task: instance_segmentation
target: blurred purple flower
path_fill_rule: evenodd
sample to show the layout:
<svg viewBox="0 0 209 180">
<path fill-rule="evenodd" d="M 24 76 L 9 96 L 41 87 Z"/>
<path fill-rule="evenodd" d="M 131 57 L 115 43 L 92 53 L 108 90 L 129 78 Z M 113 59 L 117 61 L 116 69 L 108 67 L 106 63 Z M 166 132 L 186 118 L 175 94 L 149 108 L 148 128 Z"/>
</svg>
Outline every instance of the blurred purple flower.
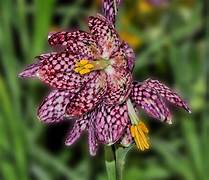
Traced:
<svg viewBox="0 0 209 180">
<path fill-rule="evenodd" d="M 84 130 L 88 130 L 89 147 L 91 155 L 95 155 L 98 147 L 98 143 L 109 145 L 116 143 L 120 143 L 124 146 L 129 146 L 134 139 L 139 149 L 144 150 L 149 148 L 147 137 L 148 130 L 145 125 L 141 122 L 137 113 L 139 108 L 143 109 L 151 116 L 162 121 L 171 123 L 171 115 L 165 103 L 166 100 L 190 112 L 186 103 L 175 93 L 158 81 L 149 79 L 141 83 L 131 81 L 135 55 L 133 51 L 126 42 L 121 40 L 114 27 L 115 18 L 117 11 L 113 3 L 108 4 L 111 1 L 104 1 L 104 13 L 105 17 L 101 15 L 95 17 L 91 16 L 88 22 L 90 33 L 82 31 L 50 33 L 48 41 L 51 46 L 63 49 L 61 52 L 54 52 L 40 55 L 35 59 L 38 61 L 28 67 L 18 75 L 23 78 L 32 77 L 37 77 L 42 81 L 54 89 L 44 100 L 38 109 L 38 118 L 45 123 L 57 123 L 62 121 L 66 118 L 75 120 L 74 126 L 68 133 L 65 144 L 69 146 L 73 144 L 80 136 Z"/>
</svg>

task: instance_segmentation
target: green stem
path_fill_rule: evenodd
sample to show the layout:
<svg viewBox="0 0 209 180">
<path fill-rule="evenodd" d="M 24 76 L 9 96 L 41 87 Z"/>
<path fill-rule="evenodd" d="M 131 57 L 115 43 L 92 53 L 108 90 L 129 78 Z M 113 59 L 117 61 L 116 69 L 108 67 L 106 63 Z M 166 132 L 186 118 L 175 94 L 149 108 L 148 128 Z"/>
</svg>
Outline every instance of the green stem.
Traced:
<svg viewBox="0 0 209 180">
<path fill-rule="evenodd" d="M 123 180 L 123 171 L 124 169 L 126 156 L 129 151 L 132 147 L 133 146 L 130 146 L 126 148 L 115 145 L 113 146 L 105 146 L 105 161 L 108 178 L 108 180 Z"/>
<path fill-rule="evenodd" d="M 117 156 L 119 156 L 117 152 L 116 154 L 116 174 L 117 180 L 123 180 L 123 172 L 125 164 L 125 158 L 122 158 L 122 159 Z"/>
<path fill-rule="evenodd" d="M 132 147 L 133 146 L 126 147 L 128 148 L 120 147 L 115 145 L 115 150 L 116 148 L 115 152 L 116 162 L 116 179 L 119 180 L 123 180 L 123 173 L 125 165 L 126 156 L 129 151 Z"/>
<path fill-rule="evenodd" d="M 116 167 L 115 154 L 115 150 L 114 146 L 106 146 L 104 147 L 105 149 L 105 161 L 106 169 L 108 177 L 108 180 L 116 180 L 116 169 L 115 165 Z"/>
</svg>

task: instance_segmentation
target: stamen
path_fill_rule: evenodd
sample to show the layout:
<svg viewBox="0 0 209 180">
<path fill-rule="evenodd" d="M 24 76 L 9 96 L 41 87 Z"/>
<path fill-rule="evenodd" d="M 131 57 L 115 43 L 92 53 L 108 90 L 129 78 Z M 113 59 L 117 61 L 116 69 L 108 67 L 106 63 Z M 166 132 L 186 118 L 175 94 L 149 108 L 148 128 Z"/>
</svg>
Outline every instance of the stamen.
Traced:
<svg viewBox="0 0 209 180">
<path fill-rule="evenodd" d="M 140 122 L 136 125 L 131 125 L 130 132 L 131 130 L 131 134 L 134 139 L 135 143 L 136 141 L 137 148 L 143 151 L 150 148 L 150 143 L 149 145 L 147 134 L 148 134 L 148 130 L 144 123 L 142 122 Z"/>
<path fill-rule="evenodd" d="M 84 65 L 88 63 L 89 61 L 85 59 L 82 59 L 82 61 L 81 59 L 79 63 L 82 65 Z"/>
<path fill-rule="evenodd" d="M 92 64 L 87 64 L 83 67 L 87 69 L 91 69 L 95 66 Z"/>
<path fill-rule="evenodd" d="M 76 62 L 75 67 L 79 67 L 84 65 L 88 63 L 89 61 L 87 59 L 83 59 L 78 62 Z"/>
<path fill-rule="evenodd" d="M 78 72 L 82 75 L 92 72 L 88 69 L 83 69 Z"/>
<path fill-rule="evenodd" d="M 82 75 L 87 74 L 91 72 L 96 70 L 100 70 L 104 69 L 110 64 L 108 60 L 102 59 L 94 61 L 90 61 L 86 59 L 83 59 L 81 60 L 75 64 L 75 66 L 74 71 Z"/>
<path fill-rule="evenodd" d="M 73 70 L 78 73 L 83 69 L 82 67 L 78 67 Z"/>
<path fill-rule="evenodd" d="M 127 103 L 129 116 L 132 124 L 130 128 L 131 133 L 132 137 L 133 137 L 138 149 L 142 150 L 143 151 L 150 148 L 147 135 L 149 131 L 145 124 L 141 121 L 139 119 L 134 107 L 133 106 L 129 98 L 127 101 Z"/>
</svg>

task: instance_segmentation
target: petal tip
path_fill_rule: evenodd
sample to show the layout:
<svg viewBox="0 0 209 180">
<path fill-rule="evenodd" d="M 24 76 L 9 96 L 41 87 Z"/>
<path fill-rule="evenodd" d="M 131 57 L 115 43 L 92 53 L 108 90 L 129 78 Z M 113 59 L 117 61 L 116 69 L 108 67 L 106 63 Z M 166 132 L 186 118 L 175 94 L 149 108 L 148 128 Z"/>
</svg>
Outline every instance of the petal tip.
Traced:
<svg viewBox="0 0 209 180">
<path fill-rule="evenodd" d="M 42 115 L 40 114 L 42 114 L 39 109 L 37 113 L 37 118 L 40 122 L 45 124 L 50 123 L 47 119 L 48 118 L 46 118 Z"/>
<path fill-rule="evenodd" d="M 51 31 L 53 32 L 49 32 L 48 35 L 48 39 L 50 39 L 52 35 L 56 33 L 57 32 Z"/>
<path fill-rule="evenodd" d="M 169 125 L 173 124 L 172 120 L 172 116 L 170 115 L 166 117 L 165 116 L 164 122 L 168 123 Z"/>
<path fill-rule="evenodd" d="M 18 77 L 23 78 L 28 78 L 37 76 L 37 73 L 39 69 L 40 65 L 39 61 L 38 63 L 35 63 L 28 66 L 21 72 L 18 74 Z"/>
<path fill-rule="evenodd" d="M 190 114 L 192 113 L 192 110 L 187 106 L 185 106 L 185 110 Z"/>
<path fill-rule="evenodd" d="M 23 71 L 18 74 L 19 79 L 20 78 L 26 78 L 35 77 L 36 75 L 37 74 L 32 74 L 26 70 Z"/>
<path fill-rule="evenodd" d="M 65 143 L 64 141 L 65 146 L 69 146 L 73 145 L 80 136 L 81 135 L 75 134 L 75 133 L 73 129 L 70 131 L 70 135 L 69 133 L 68 136 L 65 141 Z"/>
<path fill-rule="evenodd" d="M 92 156 L 96 156 L 96 151 L 90 151 L 90 155 Z"/>
<path fill-rule="evenodd" d="M 18 75 L 19 78 L 25 78 L 25 75 L 24 70 L 22 73 L 21 71 Z"/>
<path fill-rule="evenodd" d="M 64 146 L 71 146 L 73 143 L 69 141 L 67 140 L 69 139 L 66 139 L 64 144 L 66 145 Z"/>
<path fill-rule="evenodd" d="M 170 119 L 171 120 L 167 120 L 167 122 L 169 125 L 173 124 L 172 120 Z"/>
<path fill-rule="evenodd" d="M 88 20 L 90 24 L 95 17 L 93 16 L 89 16 L 88 19 Z"/>
</svg>

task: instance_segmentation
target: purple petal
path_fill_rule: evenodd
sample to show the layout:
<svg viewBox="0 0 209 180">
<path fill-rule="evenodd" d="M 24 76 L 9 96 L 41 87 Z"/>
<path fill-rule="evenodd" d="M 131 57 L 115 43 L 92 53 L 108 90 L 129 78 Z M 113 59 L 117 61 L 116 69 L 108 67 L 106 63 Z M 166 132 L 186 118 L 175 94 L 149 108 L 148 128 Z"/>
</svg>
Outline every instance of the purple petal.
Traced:
<svg viewBox="0 0 209 180">
<path fill-rule="evenodd" d="M 131 146 L 130 145 L 133 143 L 133 139 L 130 131 L 130 127 L 128 126 L 127 126 L 125 131 L 123 135 L 120 140 L 120 144 L 125 147 Z"/>
<path fill-rule="evenodd" d="M 55 46 L 59 45 L 65 47 L 67 50 L 68 51 L 72 53 L 81 54 L 90 57 L 98 57 L 98 56 L 100 53 L 99 49 L 97 47 L 96 43 L 91 34 L 88 33 L 83 31 L 77 30 L 79 31 L 69 32 L 58 32 L 51 35 L 49 37 L 48 41 L 51 46 Z"/>
<path fill-rule="evenodd" d="M 81 135 L 83 131 L 87 128 L 88 122 L 89 122 L 90 114 L 86 114 L 88 115 L 85 115 L 81 118 L 75 121 L 73 128 L 70 130 L 67 136 L 65 143 L 65 145 L 69 146 L 73 144 Z"/>
<path fill-rule="evenodd" d="M 126 55 L 126 51 L 125 53 L 123 46 L 120 46 L 118 50 L 114 53 L 113 53 L 109 59 L 110 59 L 111 63 L 112 66 L 116 68 L 120 68 L 127 69 L 128 65 L 128 59 Z"/>
<path fill-rule="evenodd" d="M 95 133 L 95 131 L 92 127 L 90 128 L 89 129 L 89 137 L 88 135 L 89 149 L 90 155 L 95 156 L 98 148 L 98 144 Z"/>
<path fill-rule="evenodd" d="M 91 33 L 94 37 L 97 42 L 97 43 L 103 51 L 102 53 L 102 57 L 109 58 L 113 52 L 116 52 L 119 47 L 121 43 L 118 35 L 112 24 L 110 24 L 106 18 L 100 15 L 96 16 L 98 17 L 92 17 L 94 16 L 89 17 L 89 26 Z"/>
<path fill-rule="evenodd" d="M 170 123 L 171 123 L 171 115 L 163 100 L 158 94 L 156 90 L 151 88 L 145 84 L 134 82 L 131 96 L 132 101 L 138 106 L 145 110 L 151 117 Z"/>
<path fill-rule="evenodd" d="M 98 148 L 98 143 L 96 138 L 96 134 L 95 130 L 96 131 L 94 123 L 95 121 L 97 110 L 93 111 L 91 114 L 91 118 L 89 122 L 88 138 L 89 148 L 90 155 L 95 156 Z"/>
<path fill-rule="evenodd" d="M 42 63 L 37 73 L 37 77 L 38 76 L 40 80 L 54 88 L 61 89 L 67 89 L 74 93 L 79 91 L 81 87 L 82 86 L 95 76 L 96 72 L 91 72 L 90 74 L 83 76 L 78 73 L 77 74 L 74 70 L 76 62 L 77 62 L 82 59 L 88 59 L 84 56 L 80 55 L 72 54 L 68 52 L 63 52 L 59 53 L 53 53 L 43 56 L 39 56 L 39 59 L 41 59 Z"/>
<path fill-rule="evenodd" d="M 45 53 L 47 54 L 43 54 L 39 56 L 38 56 L 35 58 L 36 62 L 28 66 L 20 73 L 19 74 L 18 76 L 22 78 L 26 78 L 39 76 L 38 75 L 38 71 L 42 65 L 45 59 L 47 59 L 52 55 L 56 53 Z"/>
<path fill-rule="evenodd" d="M 67 108 L 67 114 L 71 117 L 78 117 L 91 110 L 94 108 L 102 101 L 103 97 L 107 90 L 106 79 L 106 74 L 102 72 L 98 72 L 98 74 L 92 79 L 87 83 L 86 83 L 84 88 L 78 93 L 75 96 L 68 105 Z"/>
<path fill-rule="evenodd" d="M 28 66 L 20 73 L 19 74 L 18 76 L 22 78 L 28 78 L 37 76 L 37 72 L 39 69 L 41 63 L 39 62 L 37 62 Z"/>
<path fill-rule="evenodd" d="M 110 106 L 104 105 L 103 105 L 99 111 L 96 117 L 95 124 L 96 133 L 98 141 L 104 143 L 102 144 L 106 144 L 110 145 L 114 143 L 120 139 L 123 134 L 128 122 L 128 115 L 126 103 L 123 104 Z"/>
<path fill-rule="evenodd" d="M 173 91 L 168 87 L 157 80 L 147 79 L 145 82 L 149 87 L 155 89 L 159 95 L 163 97 L 170 102 L 179 107 L 182 107 L 183 108 L 190 113 L 191 113 L 191 111 L 187 104 L 178 94 Z"/>
<path fill-rule="evenodd" d="M 117 7 L 120 3 L 120 0 L 103 0 L 103 13 L 104 15 L 109 21 L 110 22 L 113 24 L 115 23 L 115 19 L 117 14 Z"/>
<path fill-rule="evenodd" d="M 132 71 L 134 67 L 135 54 L 132 48 L 125 42 L 123 42 L 123 45 L 122 43 L 121 48 L 123 48 L 125 54 L 127 59 L 128 65 L 129 70 Z"/>
<path fill-rule="evenodd" d="M 108 83 L 108 89 L 107 87 L 108 92 L 105 97 L 104 103 L 109 104 L 107 105 L 118 104 L 124 102 L 130 93 L 131 89 L 132 81 L 132 74 L 121 68 L 122 69 L 116 68 L 111 68 L 107 71 L 108 77 L 107 79 Z"/>
<path fill-rule="evenodd" d="M 42 122 L 46 123 L 50 123 L 59 122 L 63 120 L 65 115 L 65 111 L 66 107 L 70 100 L 73 96 L 69 91 L 64 91 L 54 90 L 49 94 L 41 104 L 38 109 L 38 114 L 37 112 L 38 117 Z"/>
</svg>

